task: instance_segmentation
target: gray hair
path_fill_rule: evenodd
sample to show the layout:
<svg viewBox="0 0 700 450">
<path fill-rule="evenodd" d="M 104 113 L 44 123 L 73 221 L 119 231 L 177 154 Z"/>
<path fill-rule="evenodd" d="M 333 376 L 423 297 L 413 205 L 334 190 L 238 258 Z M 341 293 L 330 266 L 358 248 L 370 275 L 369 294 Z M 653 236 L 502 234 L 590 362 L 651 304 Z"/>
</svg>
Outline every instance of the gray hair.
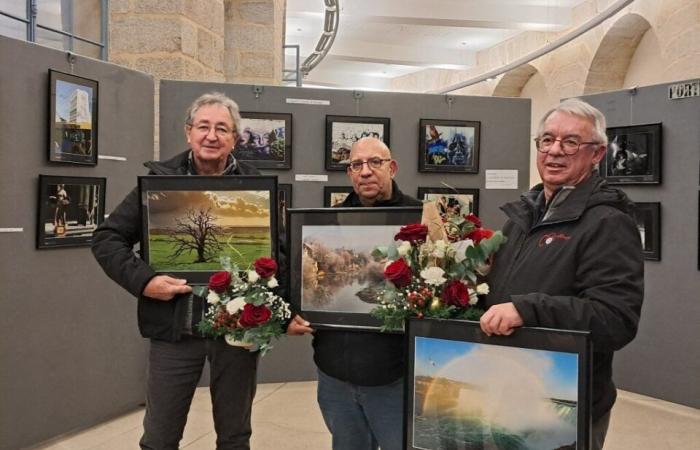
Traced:
<svg viewBox="0 0 700 450">
<path fill-rule="evenodd" d="M 606 133 L 606 120 L 601 111 L 580 99 L 576 98 L 570 98 L 562 102 L 554 108 L 548 111 L 539 122 L 537 135 L 541 137 L 545 123 L 549 116 L 557 112 L 565 113 L 583 118 L 589 121 L 593 127 L 593 139 L 603 145 L 608 145 L 608 139 Z"/>
<path fill-rule="evenodd" d="M 235 132 L 239 133 L 241 117 L 239 112 L 239 108 L 236 102 L 221 92 L 210 92 L 202 95 L 195 100 L 188 109 L 186 115 L 186 125 L 193 125 L 194 117 L 198 109 L 207 105 L 220 105 L 228 109 L 234 124 Z"/>
</svg>

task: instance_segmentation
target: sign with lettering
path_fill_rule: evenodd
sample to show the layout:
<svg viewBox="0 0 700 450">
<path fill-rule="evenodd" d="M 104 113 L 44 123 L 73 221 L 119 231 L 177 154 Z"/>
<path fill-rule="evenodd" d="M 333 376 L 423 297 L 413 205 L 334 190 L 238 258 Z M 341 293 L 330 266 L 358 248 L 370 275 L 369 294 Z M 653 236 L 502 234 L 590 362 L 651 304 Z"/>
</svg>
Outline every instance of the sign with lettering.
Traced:
<svg viewBox="0 0 700 450">
<path fill-rule="evenodd" d="M 700 96 L 700 80 L 693 81 L 685 82 L 669 85 L 669 99 L 680 99 L 690 97 L 696 97 Z"/>
</svg>

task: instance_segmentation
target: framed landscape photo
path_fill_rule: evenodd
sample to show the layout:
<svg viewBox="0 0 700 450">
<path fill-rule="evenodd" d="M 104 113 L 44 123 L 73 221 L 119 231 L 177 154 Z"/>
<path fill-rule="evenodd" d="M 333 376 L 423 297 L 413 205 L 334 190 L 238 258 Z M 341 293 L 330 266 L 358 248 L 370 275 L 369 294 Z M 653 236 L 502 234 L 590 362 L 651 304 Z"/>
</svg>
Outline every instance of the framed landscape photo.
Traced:
<svg viewBox="0 0 700 450">
<path fill-rule="evenodd" d="M 337 208 L 289 209 L 289 233 L 290 301 L 303 317 L 318 328 L 347 328 L 379 331 L 382 322 L 368 313 L 378 305 L 377 293 L 384 285 L 383 271 L 386 260 L 372 256 L 372 252 L 376 246 L 385 246 L 393 242 L 394 236 L 403 225 L 421 222 L 422 207 L 402 207 L 392 208 L 375 207 L 371 208 Z"/>
<path fill-rule="evenodd" d="M 661 247 L 660 249 L 661 239 L 660 202 L 635 202 L 636 209 L 635 216 L 642 243 L 643 253 L 646 260 L 660 261 L 661 257 Z"/>
<path fill-rule="evenodd" d="M 277 254 L 277 176 L 140 176 L 139 183 L 142 223 L 141 257 L 158 273 L 173 274 L 178 277 L 187 279 L 190 284 L 206 284 L 210 276 L 221 269 L 220 257 L 227 257 L 242 270 L 247 269 L 254 260 L 263 256 L 275 258 Z"/>
<path fill-rule="evenodd" d="M 291 169 L 292 165 L 292 114 L 284 113 L 241 112 L 241 123 L 240 130 L 234 153 L 236 159 L 250 163 L 257 168 L 266 169 Z"/>
<path fill-rule="evenodd" d="M 448 188 L 436 187 L 418 187 L 417 198 L 422 201 L 427 200 L 437 202 L 439 212 L 442 216 L 448 213 L 456 213 L 464 215 L 470 214 L 478 215 L 479 193 L 479 189 Z"/>
<path fill-rule="evenodd" d="M 418 168 L 420 172 L 437 172 L 478 173 L 478 166 L 480 143 L 480 122 L 476 121 L 448 120 L 421 119 L 419 134 L 419 164 Z"/>
<path fill-rule="evenodd" d="M 49 69 L 49 145 L 48 157 L 51 162 L 93 165 L 97 165 L 98 145 L 98 85 L 97 81 L 60 72 Z"/>
<path fill-rule="evenodd" d="M 105 211 L 105 200 L 106 178 L 39 175 L 39 182 L 38 211 L 36 247 L 40 249 L 82 246 L 91 246 L 94 230 L 103 222 Z"/>
<path fill-rule="evenodd" d="M 349 186 L 324 186 L 324 207 L 335 207 L 341 205 L 345 200 L 349 194 L 353 192 L 353 187 Z"/>
<path fill-rule="evenodd" d="M 607 127 L 608 145 L 608 151 L 599 166 L 599 173 L 611 184 L 661 184 L 662 125 L 660 122 L 655 124 L 615 127 Z"/>
<path fill-rule="evenodd" d="M 591 420 L 591 347 L 589 333 L 538 328 L 519 328 L 510 336 L 488 336 L 481 331 L 479 322 L 413 318 L 407 321 L 408 373 L 406 384 L 406 448 L 411 450 L 484 449 L 520 448 L 525 449 L 589 449 Z"/>
<path fill-rule="evenodd" d="M 345 171 L 349 160 L 350 150 L 354 142 L 361 138 L 366 136 L 375 137 L 381 140 L 388 146 L 390 145 L 390 118 L 344 116 L 326 115 L 326 136 L 325 169 L 331 171 Z"/>
</svg>

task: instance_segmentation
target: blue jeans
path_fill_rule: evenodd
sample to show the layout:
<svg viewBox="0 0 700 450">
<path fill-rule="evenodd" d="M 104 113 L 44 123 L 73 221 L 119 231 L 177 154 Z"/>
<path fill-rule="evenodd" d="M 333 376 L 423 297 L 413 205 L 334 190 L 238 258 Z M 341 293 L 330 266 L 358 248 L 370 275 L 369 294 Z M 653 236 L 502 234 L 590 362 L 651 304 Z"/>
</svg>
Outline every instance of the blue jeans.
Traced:
<svg viewBox="0 0 700 450">
<path fill-rule="evenodd" d="M 399 450 L 403 448 L 404 433 L 403 429 L 404 415 L 404 383 L 402 378 L 388 385 L 374 386 L 360 386 L 348 383 L 329 376 L 319 370 L 317 399 L 325 422 L 332 436 L 332 450 L 376 450 L 379 446 L 383 450 Z"/>
</svg>

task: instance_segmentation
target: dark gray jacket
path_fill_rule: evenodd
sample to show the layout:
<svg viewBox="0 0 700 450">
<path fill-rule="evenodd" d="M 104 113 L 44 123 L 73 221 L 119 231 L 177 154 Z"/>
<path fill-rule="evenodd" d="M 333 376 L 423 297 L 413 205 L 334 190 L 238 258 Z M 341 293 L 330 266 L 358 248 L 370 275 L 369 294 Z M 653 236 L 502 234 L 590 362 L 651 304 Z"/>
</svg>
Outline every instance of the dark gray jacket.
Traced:
<svg viewBox="0 0 700 450">
<path fill-rule="evenodd" d="M 611 409 L 617 395 L 612 379 L 612 353 L 630 342 L 636 335 L 643 300 L 644 282 L 644 266 L 640 236 L 633 215 L 633 204 L 622 191 L 609 186 L 596 173 L 574 188 L 559 189 L 545 208 L 542 184 L 537 186 L 517 200 L 502 207 L 509 219 L 502 230 L 509 240 L 497 254 L 488 278 L 491 289 L 486 301 L 488 305 L 512 301 L 527 326 L 590 331 L 593 344 L 593 420 L 597 419 Z"/>
</svg>

